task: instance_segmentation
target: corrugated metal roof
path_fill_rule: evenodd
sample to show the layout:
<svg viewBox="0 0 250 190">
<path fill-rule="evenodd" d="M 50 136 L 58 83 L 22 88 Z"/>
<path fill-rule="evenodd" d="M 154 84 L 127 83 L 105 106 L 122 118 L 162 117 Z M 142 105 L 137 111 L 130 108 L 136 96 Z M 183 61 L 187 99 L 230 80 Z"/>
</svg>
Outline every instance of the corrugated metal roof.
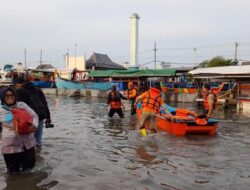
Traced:
<svg viewBox="0 0 250 190">
<path fill-rule="evenodd" d="M 250 74 L 250 65 L 243 65 L 241 66 L 230 66 L 218 67 L 200 68 L 190 71 L 189 72 L 190 74 L 195 75 L 209 74 L 214 75 L 239 75 Z"/>
<path fill-rule="evenodd" d="M 90 72 L 89 76 L 92 77 L 156 77 L 171 76 L 175 76 L 176 74 L 176 70 L 171 69 L 167 69 L 155 70 L 147 69 L 149 70 L 132 70 L 134 71 L 128 70 L 113 70 L 101 71 L 97 71 L 95 70 Z"/>
</svg>

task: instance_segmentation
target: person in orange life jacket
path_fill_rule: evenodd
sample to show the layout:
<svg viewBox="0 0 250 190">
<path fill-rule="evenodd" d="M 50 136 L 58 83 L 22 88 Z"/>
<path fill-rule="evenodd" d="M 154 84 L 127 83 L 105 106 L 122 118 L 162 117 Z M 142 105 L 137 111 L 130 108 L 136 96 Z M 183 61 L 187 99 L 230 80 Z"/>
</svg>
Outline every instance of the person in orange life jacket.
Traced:
<svg viewBox="0 0 250 190">
<path fill-rule="evenodd" d="M 204 101 L 204 111 L 208 118 L 211 117 L 212 114 L 217 105 L 217 99 L 216 94 L 211 91 L 210 89 L 210 85 L 208 84 L 204 84 L 202 88 L 202 94 Z"/>
<path fill-rule="evenodd" d="M 145 122 L 148 121 L 149 121 L 151 130 L 155 132 L 156 132 L 156 124 L 155 117 L 156 119 L 156 114 L 160 113 L 160 107 L 162 107 L 164 109 L 165 113 L 171 116 L 173 116 L 172 115 L 166 107 L 161 97 L 161 89 L 160 84 L 159 82 L 155 82 L 154 86 L 149 89 L 149 90 L 145 92 L 136 99 L 135 106 L 140 101 L 142 101 L 142 113 L 141 117 L 139 121 L 139 128 L 140 130 L 144 128 L 145 128 Z"/>
<path fill-rule="evenodd" d="M 108 116 L 110 117 L 114 117 L 112 116 L 116 113 L 121 117 L 119 118 L 124 118 L 124 115 L 122 109 L 122 104 L 121 99 L 127 100 L 127 98 L 123 96 L 120 92 L 116 90 L 116 86 L 114 85 L 113 84 L 111 91 L 108 96 L 108 100 L 107 103 L 109 107 L 110 105 L 110 110 Z"/>
<path fill-rule="evenodd" d="M 131 106 L 131 115 L 134 115 L 136 113 L 136 109 L 135 109 L 134 105 L 137 95 L 137 90 L 134 86 L 132 82 L 129 82 L 128 85 L 127 95 L 129 102 L 130 100 Z"/>
</svg>

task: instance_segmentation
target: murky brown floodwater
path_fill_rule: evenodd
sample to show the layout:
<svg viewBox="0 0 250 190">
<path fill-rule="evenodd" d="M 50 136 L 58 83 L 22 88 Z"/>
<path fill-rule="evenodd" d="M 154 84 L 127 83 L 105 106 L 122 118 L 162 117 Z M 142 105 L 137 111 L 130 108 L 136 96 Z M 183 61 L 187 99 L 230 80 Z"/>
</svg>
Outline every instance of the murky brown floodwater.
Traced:
<svg viewBox="0 0 250 190">
<path fill-rule="evenodd" d="M 36 167 L 31 171 L 15 175 L 7 175 L 3 157 L 0 160 L 0 189 L 50 189 L 67 190 L 72 189 L 101 190 L 134 189 L 141 190 L 180 189 L 184 190 L 191 189 L 204 190 L 219 189 L 246 190 L 250 188 L 250 124 L 245 121 L 250 121 L 246 116 L 236 114 L 235 108 L 226 111 L 218 110 L 216 116 L 228 121 L 219 123 L 218 136 L 191 135 L 184 137 L 178 137 L 162 132 L 146 137 L 140 137 L 134 129 L 136 119 L 129 116 L 129 110 L 123 120 L 116 117 L 109 119 L 107 113 L 105 99 L 101 99 L 58 97 L 49 96 L 48 99 L 55 128 L 51 129 L 44 129 L 44 145 L 41 153 L 37 155 Z M 179 106 L 192 108 L 192 104 L 179 104 Z M 237 123 L 231 122 L 235 119 Z"/>
</svg>

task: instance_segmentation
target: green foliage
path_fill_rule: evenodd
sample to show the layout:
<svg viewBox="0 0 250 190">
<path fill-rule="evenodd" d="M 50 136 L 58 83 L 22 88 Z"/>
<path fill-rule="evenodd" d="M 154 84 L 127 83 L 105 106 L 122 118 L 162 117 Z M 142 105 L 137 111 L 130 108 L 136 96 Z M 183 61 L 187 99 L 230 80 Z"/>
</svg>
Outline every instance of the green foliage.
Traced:
<svg viewBox="0 0 250 190">
<path fill-rule="evenodd" d="M 233 65 L 233 63 L 231 59 L 226 59 L 221 56 L 216 56 L 218 57 L 215 57 L 208 61 L 209 60 L 204 61 L 198 65 L 199 68 L 210 67 L 228 66 Z"/>
<path fill-rule="evenodd" d="M 200 63 L 198 67 L 200 68 L 204 68 L 208 66 L 209 62 L 207 59 L 206 61 L 204 61 L 201 63 Z"/>
</svg>

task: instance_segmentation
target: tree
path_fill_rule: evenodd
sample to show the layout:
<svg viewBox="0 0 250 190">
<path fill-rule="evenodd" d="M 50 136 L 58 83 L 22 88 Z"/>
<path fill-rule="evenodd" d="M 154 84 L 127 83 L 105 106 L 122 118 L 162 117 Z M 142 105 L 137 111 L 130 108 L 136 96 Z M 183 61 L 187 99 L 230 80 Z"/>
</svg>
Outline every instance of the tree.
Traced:
<svg viewBox="0 0 250 190">
<path fill-rule="evenodd" d="M 209 62 L 207 59 L 206 61 L 204 61 L 201 63 L 200 63 L 198 67 L 200 68 L 204 68 L 208 66 Z"/>
<path fill-rule="evenodd" d="M 198 65 L 199 68 L 210 67 L 228 66 L 233 65 L 233 61 L 230 59 L 225 59 L 225 58 L 221 56 L 216 56 L 218 57 L 215 57 L 208 61 L 204 61 Z"/>
</svg>

